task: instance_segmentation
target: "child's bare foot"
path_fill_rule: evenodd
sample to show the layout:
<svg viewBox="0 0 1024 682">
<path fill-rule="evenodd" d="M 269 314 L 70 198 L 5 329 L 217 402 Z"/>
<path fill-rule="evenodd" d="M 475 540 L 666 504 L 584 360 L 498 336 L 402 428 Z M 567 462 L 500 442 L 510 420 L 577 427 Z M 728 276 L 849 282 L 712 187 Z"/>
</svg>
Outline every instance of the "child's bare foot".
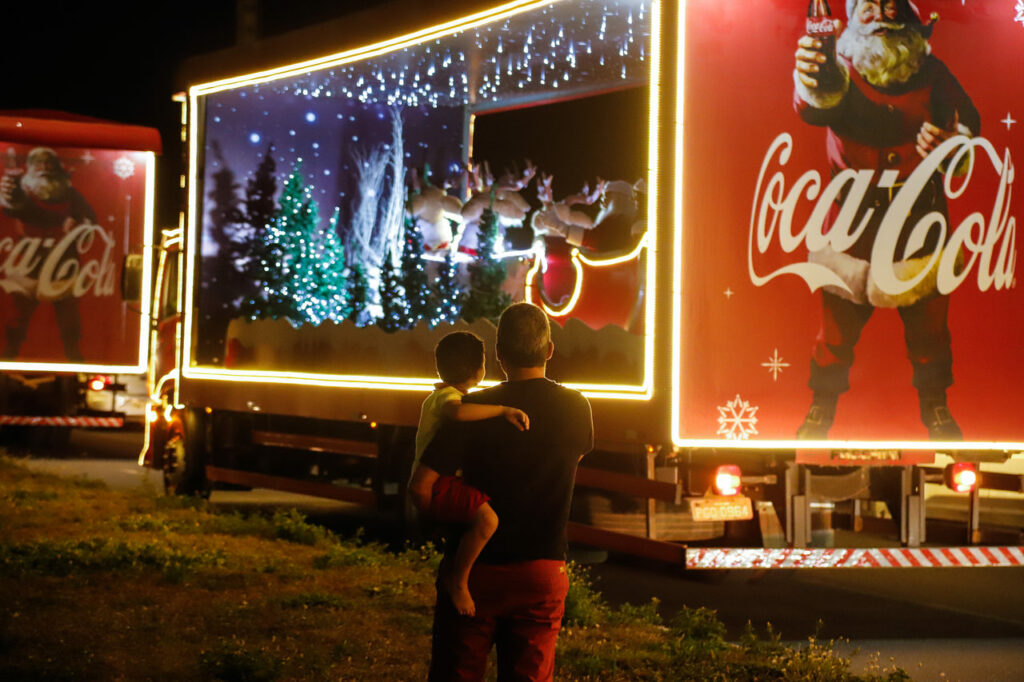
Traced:
<svg viewBox="0 0 1024 682">
<path fill-rule="evenodd" d="M 468 589 L 468 585 L 464 584 L 460 584 L 454 574 L 449 573 L 442 578 L 442 582 L 446 590 L 449 594 L 458 613 L 467 616 L 475 616 L 475 604 Z"/>
</svg>

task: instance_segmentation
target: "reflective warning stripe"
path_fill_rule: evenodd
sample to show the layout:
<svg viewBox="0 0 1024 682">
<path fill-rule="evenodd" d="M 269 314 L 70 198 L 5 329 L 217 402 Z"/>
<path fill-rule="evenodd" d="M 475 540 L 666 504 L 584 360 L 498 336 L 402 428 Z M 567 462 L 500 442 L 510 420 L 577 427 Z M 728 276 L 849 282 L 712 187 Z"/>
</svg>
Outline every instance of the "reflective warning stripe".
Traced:
<svg viewBox="0 0 1024 682">
<path fill-rule="evenodd" d="M 86 416 L 80 417 L 50 416 L 16 416 L 0 415 L 0 425 L 60 426 L 84 427 L 98 427 L 119 428 L 124 425 L 124 419 L 120 417 L 90 417 Z"/>
<path fill-rule="evenodd" d="M 686 568 L 693 569 L 805 568 L 942 567 L 989 566 L 1024 566 L 1024 548 L 1012 546 L 990 547 L 837 549 L 764 549 L 732 548 L 686 548 Z"/>
</svg>

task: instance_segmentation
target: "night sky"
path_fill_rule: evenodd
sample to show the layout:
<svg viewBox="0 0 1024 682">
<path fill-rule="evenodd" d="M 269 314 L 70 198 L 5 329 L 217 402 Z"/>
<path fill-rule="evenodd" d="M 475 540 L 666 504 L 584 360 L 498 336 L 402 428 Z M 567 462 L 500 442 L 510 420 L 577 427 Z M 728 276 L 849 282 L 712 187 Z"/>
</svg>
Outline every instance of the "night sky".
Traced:
<svg viewBox="0 0 1024 682">
<path fill-rule="evenodd" d="M 178 132 L 179 106 L 170 100 L 176 88 L 175 73 L 185 58 L 229 47 L 236 41 L 235 0 L 157 0 L 151 3 L 108 1 L 97 3 L 63 0 L 36 2 L 22 0 L 3 4 L 4 87 L 0 89 L 0 110 L 53 109 L 126 123 L 157 127 L 161 132 L 165 151 L 158 163 L 158 222 L 164 225 L 176 223 L 178 174 L 181 170 Z M 260 0 L 260 35 L 270 36 L 379 4 L 382 0 Z"/>
</svg>

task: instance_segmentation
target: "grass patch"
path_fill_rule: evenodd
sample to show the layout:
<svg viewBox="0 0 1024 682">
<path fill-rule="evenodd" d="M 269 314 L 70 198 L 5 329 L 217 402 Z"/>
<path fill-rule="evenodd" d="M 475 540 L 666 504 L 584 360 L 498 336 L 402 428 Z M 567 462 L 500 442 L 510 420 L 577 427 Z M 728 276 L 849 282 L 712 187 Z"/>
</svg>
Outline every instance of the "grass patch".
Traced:
<svg viewBox="0 0 1024 682">
<path fill-rule="evenodd" d="M 201 566 L 219 566 L 225 563 L 224 553 L 216 551 L 185 551 L 167 547 L 155 542 L 131 542 L 115 541 L 105 538 L 94 538 L 89 540 L 71 541 L 41 541 L 22 544 L 0 544 L 0 572 L 10 574 L 34 573 L 61 576 L 84 571 L 110 571 L 152 569 L 160 571 L 169 579 L 179 580 Z"/>
<path fill-rule="evenodd" d="M 309 523 L 301 512 L 294 509 L 280 510 L 269 516 L 262 514 L 243 514 L 238 512 L 221 514 L 209 513 L 204 500 L 201 505 L 176 508 L 206 512 L 200 515 L 170 515 L 166 513 L 150 513 L 133 515 L 117 521 L 121 530 L 172 533 L 221 534 L 242 537 L 246 536 L 280 540 L 313 546 L 333 543 L 336 539 L 327 529 Z M 163 509 L 176 509 L 171 506 L 161 505 Z M 192 501 L 198 498 L 184 498 Z"/>
<path fill-rule="evenodd" d="M 225 682 L 271 682 L 280 678 L 282 670 L 282 661 L 268 652 L 257 649 L 246 648 L 245 643 L 237 640 L 221 641 L 212 650 L 200 652 L 199 667 L 206 676 Z"/>
<path fill-rule="evenodd" d="M 340 608 L 349 605 L 349 601 L 335 594 L 329 594 L 322 592 L 312 592 L 293 595 L 282 600 L 282 605 L 287 608 L 304 608 L 302 609 L 326 607 L 327 608 Z"/>
<path fill-rule="evenodd" d="M 217 513 L 204 499 L 156 497 L 155 492 L 118 493 L 87 482 L 31 473 L 8 458 L 0 457 L 0 680 L 188 679 L 207 680 L 425 680 L 428 667 L 435 573 L 440 557 L 434 546 L 410 547 L 397 552 L 363 537 L 341 538 L 311 523 L 295 510 L 266 514 Z M 856 677 L 830 643 L 811 640 L 799 647 L 784 646 L 773 632 L 747 634 L 735 643 L 725 640 L 725 629 L 712 610 L 686 609 L 665 625 L 658 601 L 612 608 L 594 587 L 585 568 L 570 565 L 570 589 L 556 663 L 558 680 L 906 680 L 905 672 L 876 667 L 866 676 Z"/>
</svg>

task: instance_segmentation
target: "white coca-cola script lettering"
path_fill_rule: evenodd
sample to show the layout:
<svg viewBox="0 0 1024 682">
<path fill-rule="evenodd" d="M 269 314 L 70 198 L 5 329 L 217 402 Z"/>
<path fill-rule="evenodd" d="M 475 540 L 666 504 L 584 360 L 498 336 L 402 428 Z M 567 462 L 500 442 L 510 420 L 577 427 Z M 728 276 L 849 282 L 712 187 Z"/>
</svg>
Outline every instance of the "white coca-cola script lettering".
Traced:
<svg viewBox="0 0 1024 682">
<path fill-rule="evenodd" d="M 112 295 L 115 290 L 116 271 L 113 262 L 114 238 L 99 225 L 89 222 L 80 224 L 57 238 L 47 237 L 0 238 L 0 290 L 32 295 L 41 300 L 55 300 L 69 296 L 81 297 L 89 293 L 99 297 Z M 95 243 L 101 251 L 98 258 L 82 260 L 81 256 L 92 251 Z"/>
<path fill-rule="evenodd" d="M 852 246 L 865 229 L 874 209 L 868 208 L 859 224 L 853 225 L 861 205 L 872 185 L 892 191 L 892 199 L 883 217 L 873 245 L 869 274 L 880 291 L 895 296 L 910 290 L 935 269 L 937 291 L 947 295 L 965 282 L 975 268 L 979 291 L 1008 288 L 1013 284 L 1016 258 L 1015 239 L 1016 219 L 1010 212 L 1014 168 L 1008 148 L 1001 157 L 988 139 L 957 136 L 948 139 L 924 159 L 898 188 L 896 171 L 841 170 L 822 191 L 822 176 L 815 170 L 806 171 L 790 185 L 784 171 L 793 149 L 792 135 L 783 132 L 773 141 L 762 162 L 754 196 L 748 236 L 748 272 L 751 282 L 759 287 L 781 275 L 790 274 L 801 277 L 812 291 L 830 285 L 850 293 L 849 287 L 834 271 L 819 263 L 802 261 L 790 263 L 765 274 L 757 272 L 756 256 L 764 255 L 776 239 L 783 252 L 790 255 L 802 245 L 811 253 L 830 247 L 840 253 Z M 897 254 L 897 245 L 913 206 L 933 175 L 944 167 L 962 169 L 960 176 L 947 172 L 943 185 L 946 196 L 952 201 L 962 196 L 970 184 L 979 158 L 988 159 L 1000 181 L 988 217 L 979 211 L 971 212 L 950 235 L 947 217 L 940 211 L 931 211 L 913 225 L 904 249 Z M 909 279 L 900 279 L 893 265 L 923 247 L 931 231 L 939 231 L 936 246 L 926 266 Z M 794 213 L 802 201 L 816 202 L 805 224 L 794 232 Z M 832 205 L 845 190 L 845 197 L 831 226 L 825 232 L 825 219 Z"/>
</svg>

